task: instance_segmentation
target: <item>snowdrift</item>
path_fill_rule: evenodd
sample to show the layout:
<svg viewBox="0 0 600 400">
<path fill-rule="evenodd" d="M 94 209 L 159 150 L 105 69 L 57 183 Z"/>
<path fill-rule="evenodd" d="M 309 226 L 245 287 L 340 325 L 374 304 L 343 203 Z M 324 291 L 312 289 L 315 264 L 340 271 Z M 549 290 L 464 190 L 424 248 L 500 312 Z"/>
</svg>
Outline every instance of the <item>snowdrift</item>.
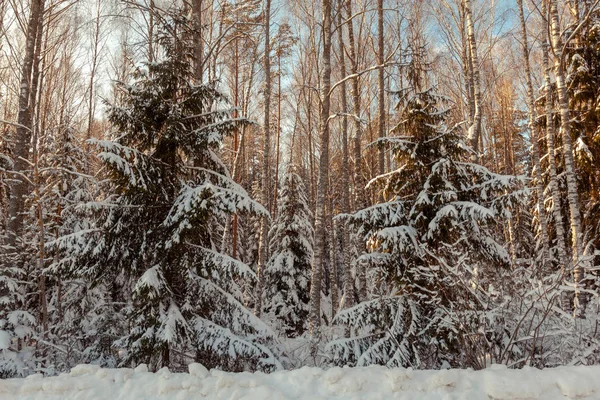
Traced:
<svg viewBox="0 0 600 400">
<path fill-rule="evenodd" d="M 35 375 L 22 379 L 0 380 L 0 400 L 24 399 L 130 400 L 225 399 L 263 400 L 304 399 L 359 399 L 363 400 L 380 399 L 459 399 L 463 400 L 516 399 L 600 399 L 600 367 L 565 367 L 541 370 L 534 369 L 512 370 L 497 365 L 482 371 L 462 370 L 416 371 L 408 369 L 388 369 L 381 367 L 319 369 L 306 367 L 298 370 L 276 372 L 271 374 L 255 373 L 227 373 L 215 370 L 209 371 L 199 364 L 191 364 L 188 373 L 172 373 L 165 369 L 151 374 L 144 365 L 134 369 L 104 369 L 90 365 L 78 365 L 70 373 L 48 378 Z"/>
</svg>

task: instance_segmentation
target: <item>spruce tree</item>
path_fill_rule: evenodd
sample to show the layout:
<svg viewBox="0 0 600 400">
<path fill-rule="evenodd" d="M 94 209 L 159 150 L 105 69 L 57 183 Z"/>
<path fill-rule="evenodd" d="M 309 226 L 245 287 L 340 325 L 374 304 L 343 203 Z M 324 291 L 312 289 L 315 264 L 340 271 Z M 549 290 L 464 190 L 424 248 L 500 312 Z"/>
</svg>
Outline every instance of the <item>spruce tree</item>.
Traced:
<svg viewBox="0 0 600 400">
<path fill-rule="evenodd" d="M 302 335 L 306 331 L 309 308 L 310 279 L 314 232 L 312 226 L 312 214 L 310 209 L 304 184 L 299 175 L 292 171 L 291 167 L 284 177 L 278 198 L 278 213 L 270 232 L 270 247 L 272 254 L 266 266 L 265 273 L 265 288 L 263 294 L 263 316 L 273 319 L 279 331 L 292 338 Z"/>
<path fill-rule="evenodd" d="M 130 85 L 123 83 L 119 86 L 126 94 L 123 106 L 108 105 L 108 117 L 116 131 L 112 140 L 91 140 L 100 151 L 98 156 L 108 172 L 104 201 L 87 203 L 94 212 L 93 228 L 76 231 L 57 240 L 64 255 L 57 267 L 89 282 L 106 284 L 115 300 L 125 301 L 129 329 L 113 345 L 122 352 L 121 364 L 148 363 L 153 370 L 165 366 L 180 368 L 191 360 L 185 354 L 195 354 L 195 360 L 210 367 L 241 368 L 243 358 L 251 368 L 274 368 L 280 365 L 264 344 L 272 331 L 242 305 L 238 282 L 240 278 L 255 279 L 255 273 L 244 264 L 216 251 L 218 238 L 213 226 L 232 212 L 267 213 L 264 208 L 252 200 L 242 188 L 231 180 L 217 153 L 224 137 L 246 121 L 242 118 L 232 120 L 226 97 L 217 90 L 214 84 L 192 84 L 192 38 L 195 33 L 180 10 L 161 17 L 163 24 L 157 42 L 163 54 L 163 58 L 137 70 Z"/>
<path fill-rule="evenodd" d="M 376 364 L 423 368 L 438 368 L 444 365 L 468 365 L 472 360 L 466 359 L 473 334 L 486 316 L 483 309 L 484 299 L 488 299 L 503 275 L 507 274 L 510 262 L 508 253 L 497 240 L 493 226 L 509 215 L 509 207 L 520 201 L 522 192 L 514 191 L 523 183 L 521 178 L 498 175 L 477 164 L 461 161 L 468 158 L 467 146 L 463 143 L 457 129 L 445 126 L 449 111 L 446 99 L 430 90 L 411 95 L 401 113 L 400 122 L 392 131 L 395 135 L 377 142 L 390 147 L 397 167 L 391 171 L 376 178 L 372 184 L 380 184 L 386 201 L 344 217 L 366 240 L 368 251 L 354 262 L 367 265 L 374 297 L 351 308 L 341 311 L 336 318 L 337 322 L 352 328 L 354 336 L 331 342 L 329 346 L 337 362 L 361 365 Z"/>
</svg>

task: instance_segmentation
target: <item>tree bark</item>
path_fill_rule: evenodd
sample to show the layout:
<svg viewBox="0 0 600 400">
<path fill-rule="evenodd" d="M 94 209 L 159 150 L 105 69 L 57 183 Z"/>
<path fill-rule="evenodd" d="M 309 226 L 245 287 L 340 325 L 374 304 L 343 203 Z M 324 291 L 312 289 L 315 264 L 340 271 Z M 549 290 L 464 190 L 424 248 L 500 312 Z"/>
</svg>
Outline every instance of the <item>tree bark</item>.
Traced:
<svg viewBox="0 0 600 400">
<path fill-rule="evenodd" d="M 554 137 L 555 133 L 554 129 L 552 88 L 550 76 L 551 67 L 549 63 L 550 42 L 547 29 L 545 29 L 544 41 L 542 46 L 543 54 L 544 79 L 546 102 L 546 138 L 550 178 L 549 183 L 549 188 L 551 193 L 553 205 L 552 211 L 555 224 L 558 259 L 560 266 L 561 273 L 564 274 L 569 270 L 569 261 L 566 250 L 564 222 L 561 205 L 561 196 L 558 183 L 557 163 L 556 158 Z M 568 296 L 562 296 L 562 305 L 564 312 L 570 309 Z M 545 17 L 547 14 L 547 6 L 544 0 L 542 13 Z"/>
<path fill-rule="evenodd" d="M 463 4 L 466 18 L 467 32 L 467 36 L 469 44 L 470 56 L 470 61 L 472 65 L 472 76 L 468 78 L 472 80 L 471 84 L 473 88 L 474 96 L 474 111 L 473 122 L 469 128 L 468 136 L 468 140 L 473 152 L 472 161 L 477 162 L 479 158 L 479 144 L 481 136 L 482 106 L 482 102 L 479 65 L 476 39 L 475 34 L 475 30 L 473 21 L 471 0 L 463 0 Z"/>
<path fill-rule="evenodd" d="M 202 83 L 203 77 L 203 51 L 202 28 L 202 0 L 192 0 L 192 15 L 194 31 L 193 39 L 194 47 L 194 75 L 196 84 Z"/>
<path fill-rule="evenodd" d="M 329 123 L 331 79 L 331 50 L 332 22 L 331 17 L 332 11 L 331 0 L 322 0 L 322 10 L 323 14 L 322 21 L 323 49 L 321 57 L 322 61 L 321 90 L 320 133 L 319 175 L 317 187 L 317 196 L 315 218 L 315 248 L 312 266 L 311 291 L 311 300 L 309 326 L 311 335 L 317 335 L 321 322 L 321 286 L 323 263 L 325 256 L 325 234 L 326 218 L 325 213 L 328 194 L 329 166 Z"/>
<path fill-rule="evenodd" d="M 378 118 L 378 131 L 380 140 L 386 136 L 385 124 L 386 120 L 385 109 L 385 93 L 384 72 L 385 74 L 384 64 L 385 60 L 384 55 L 384 30 L 383 32 L 384 23 L 383 0 L 378 0 L 377 6 L 378 10 L 378 49 L 377 54 L 379 67 L 378 72 L 378 109 L 379 113 Z M 385 154 L 383 146 L 379 146 L 378 163 L 378 173 L 382 176 L 385 172 Z M 381 196 L 381 200 L 383 201 L 383 196 Z"/>
<path fill-rule="evenodd" d="M 265 84 L 264 93 L 264 138 L 263 156 L 262 179 L 262 200 L 264 208 L 269 209 L 270 193 L 269 189 L 270 185 L 270 114 L 271 88 L 270 43 L 270 26 L 271 0 L 266 0 L 264 13 L 265 21 L 265 38 L 264 61 Z M 260 316 L 262 306 L 263 270 L 266 264 L 268 256 L 268 240 L 269 220 L 267 216 L 263 216 L 261 220 L 259 251 L 259 257 L 257 267 L 258 285 L 255 315 Z"/>
<path fill-rule="evenodd" d="M 545 268 L 546 263 L 549 259 L 548 252 L 550 247 L 544 203 L 544 189 L 542 177 L 541 163 L 539 143 L 539 133 L 536 127 L 535 120 L 535 102 L 534 93 L 529 55 L 528 38 L 524 14 L 523 0 L 517 0 L 517 4 L 519 9 L 519 15 L 521 27 L 521 35 L 523 55 L 523 59 L 525 70 L 527 90 L 527 100 L 529 115 L 528 123 L 530 131 L 533 152 L 532 157 L 534 165 L 534 176 L 536 181 L 538 216 L 540 225 L 540 232 L 542 248 L 542 268 Z"/>
<path fill-rule="evenodd" d="M 561 131 L 562 135 L 565 171 L 567 186 L 567 198 L 569 206 L 572 243 L 573 276 L 575 285 L 575 292 L 574 313 L 581 316 L 585 310 L 586 296 L 582 296 L 579 289 L 584 283 L 585 268 L 582 264 L 583 248 L 583 238 L 576 174 L 571 136 L 571 127 L 569 103 L 567 92 L 562 40 L 558 16 L 557 0 L 550 0 L 550 14 L 552 43 L 555 56 L 554 61 L 554 69 L 561 121 Z"/>
<path fill-rule="evenodd" d="M 30 189 L 28 181 L 24 179 L 30 167 L 29 163 L 30 155 L 34 104 L 32 104 L 32 77 L 35 55 L 35 48 L 38 36 L 42 34 L 38 28 L 42 17 L 44 0 L 32 0 L 25 43 L 25 50 L 21 72 L 19 99 L 19 106 L 14 151 L 14 171 L 22 176 L 17 177 L 11 185 L 9 207 L 9 244 L 15 247 L 17 237 L 21 234 L 23 226 L 23 215 L 25 200 Z"/>
<path fill-rule="evenodd" d="M 361 113 L 360 102 L 358 67 L 358 59 L 356 54 L 356 50 L 353 25 L 352 0 L 346 0 L 347 15 L 349 19 L 348 24 L 349 46 L 351 73 L 354 77 L 352 80 L 352 90 L 354 130 L 353 146 L 354 158 L 354 178 L 355 200 L 355 210 L 364 209 L 367 205 L 365 190 L 366 183 L 363 176 L 362 143 L 362 128 L 360 118 Z M 357 275 L 359 282 L 358 300 L 366 300 L 367 295 L 366 272 L 365 267 L 357 265 Z M 360 242 L 361 238 L 357 238 L 356 242 Z M 359 247 L 364 244 L 357 243 Z"/>
<path fill-rule="evenodd" d="M 342 209 L 342 213 L 350 213 L 350 181 L 349 172 L 350 168 L 349 161 L 348 136 L 348 119 L 347 88 L 345 82 L 341 84 L 341 104 L 343 116 L 342 121 Z M 340 224 L 341 232 L 340 238 L 342 251 L 341 260 L 343 267 L 343 303 L 339 307 L 348 308 L 354 306 L 354 284 L 350 266 L 351 248 L 350 237 L 347 224 Z M 338 32 L 338 36 L 340 52 L 340 67 L 342 79 L 346 77 L 345 47 L 344 43 L 342 27 L 342 12 L 338 13 L 338 21 L 339 25 Z"/>
<path fill-rule="evenodd" d="M 282 94 L 281 87 L 281 50 L 280 48 L 277 55 L 278 65 L 278 109 L 277 130 L 276 149 L 275 172 L 275 186 L 273 196 L 273 219 L 275 219 L 277 215 L 278 184 L 279 176 L 280 150 L 281 126 L 281 98 Z"/>
</svg>

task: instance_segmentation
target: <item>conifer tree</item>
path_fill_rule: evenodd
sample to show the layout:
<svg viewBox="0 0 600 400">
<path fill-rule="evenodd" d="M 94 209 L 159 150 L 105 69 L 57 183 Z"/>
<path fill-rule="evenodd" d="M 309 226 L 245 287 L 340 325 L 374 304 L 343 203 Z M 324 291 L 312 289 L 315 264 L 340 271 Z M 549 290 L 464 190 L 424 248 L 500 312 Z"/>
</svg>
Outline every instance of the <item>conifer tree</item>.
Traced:
<svg viewBox="0 0 600 400">
<path fill-rule="evenodd" d="M 509 215 L 509 208 L 521 200 L 515 189 L 522 183 L 521 178 L 497 175 L 477 164 L 460 161 L 467 158 L 466 147 L 456 129 L 445 126 L 449 111 L 446 99 L 430 90 L 412 95 L 407 102 L 393 136 L 380 141 L 391 148 L 397 165 L 396 169 L 378 177 L 370 184 L 382 184 L 385 202 L 344 216 L 366 241 L 369 251 L 355 262 L 367 264 L 376 297 L 340 312 L 336 318 L 336 322 L 352 327 L 356 333 L 354 337 L 332 342 L 329 346 L 338 361 L 360 365 L 377 364 L 431 368 L 447 365 L 469 365 L 469 359 L 458 361 L 466 356 L 470 334 L 477 331 L 479 319 L 484 318 L 482 307 L 494 285 L 498 285 L 509 264 L 509 255 L 495 237 L 493 225 Z"/>
<path fill-rule="evenodd" d="M 129 329 L 113 344 L 125 352 L 120 364 L 147 363 L 153 370 L 165 366 L 179 368 L 192 361 L 181 355 L 195 350 L 195 359 L 209 367 L 240 368 L 244 358 L 255 368 L 274 368 L 280 365 L 263 343 L 271 333 L 268 327 L 243 306 L 237 282 L 241 277 L 253 279 L 256 275 L 244 264 L 216 251 L 215 224 L 233 212 L 267 213 L 264 208 L 250 199 L 246 192 L 230 178 L 216 151 L 224 136 L 246 121 L 242 118 L 233 119 L 225 97 L 211 84 L 193 84 L 192 58 L 194 33 L 180 10 L 161 16 L 163 23 L 157 42 L 164 56 L 135 71 L 132 85 L 120 84 L 126 94 L 123 106 L 109 105 L 108 116 L 116 131 L 113 140 L 92 140 L 108 173 L 105 201 L 87 203 L 94 212 L 93 227 L 61 237 L 58 244 L 64 255 L 57 267 L 89 282 L 105 284 L 128 304 L 127 315 Z"/>
<path fill-rule="evenodd" d="M 270 246 L 272 253 L 265 270 L 265 289 L 263 295 L 263 315 L 274 319 L 278 329 L 288 337 L 296 337 L 301 335 L 306 331 L 308 323 L 311 264 L 314 232 L 312 226 L 312 214 L 310 209 L 304 184 L 299 175 L 289 169 L 283 180 L 278 199 L 278 214 L 270 233 Z"/>
</svg>

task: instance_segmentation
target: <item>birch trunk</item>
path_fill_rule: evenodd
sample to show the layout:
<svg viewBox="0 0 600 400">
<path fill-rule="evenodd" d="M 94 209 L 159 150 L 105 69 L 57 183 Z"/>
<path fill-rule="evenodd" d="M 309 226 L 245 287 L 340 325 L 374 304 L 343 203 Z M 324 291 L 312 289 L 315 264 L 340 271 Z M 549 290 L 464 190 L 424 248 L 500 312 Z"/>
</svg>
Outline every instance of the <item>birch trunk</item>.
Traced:
<svg viewBox="0 0 600 400">
<path fill-rule="evenodd" d="M 467 103 L 467 121 L 470 126 L 473 122 L 474 114 L 475 110 L 473 89 L 472 84 L 472 72 L 468 38 L 465 31 L 466 27 L 464 5 L 463 3 L 460 9 L 461 39 L 462 50 L 461 54 L 463 65 L 463 73 L 465 81 L 465 91 Z"/>
<path fill-rule="evenodd" d="M 467 36 L 469 45 L 470 55 L 469 60 L 471 64 L 472 74 L 469 78 L 471 80 L 470 84 L 473 89 L 474 110 L 473 121 L 469 128 L 468 137 L 468 141 L 474 152 L 472 159 L 475 163 L 479 158 L 479 144 L 481 137 L 482 105 L 479 65 L 474 25 L 472 14 L 472 9 L 471 0 L 463 0 L 463 4 L 466 18 Z"/>
<path fill-rule="evenodd" d="M 552 86 L 550 76 L 551 67 L 549 62 L 550 42 L 547 28 L 542 48 L 543 54 L 544 79 L 546 102 L 546 137 L 548 158 L 550 178 L 549 183 L 553 206 L 552 211 L 554 220 L 557 239 L 557 248 L 560 270 L 564 275 L 569 269 L 569 262 L 566 249 L 564 220 L 561 207 L 561 195 L 559 190 L 554 137 L 555 136 L 553 116 L 553 105 Z M 565 312 L 570 309 L 568 298 L 563 296 L 562 301 L 562 306 Z M 546 2 L 543 2 L 543 15 L 547 15 L 547 9 Z"/>
<path fill-rule="evenodd" d="M 320 134 L 319 176 L 317 187 L 317 196 L 315 218 L 315 248 L 312 265 L 310 318 L 309 323 L 310 333 L 317 336 L 321 321 L 321 287 L 323 263 L 326 254 L 325 243 L 325 231 L 326 219 L 325 212 L 328 193 L 329 167 L 329 123 L 331 79 L 331 53 L 332 19 L 331 0 L 322 0 L 322 10 L 323 14 L 322 21 L 323 49 L 321 58 L 322 62 L 321 89 Z"/>
<path fill-rule="evenodd" d="M 523 54 L 523 59 L 525 70 L 527 90 L 527 101 L 529 114 L 528 117 L 528 123 L 531 134 L 531 138 L 533 153 L 532 157 L 534 165 L 534 174 L 536 181 L 538 215 L 540 226 L 540 232 L 542 247 L 542 268 L 544 268 L 546 263 L 549 259 L 548 255 L 549 247 L 549 239 L 544 204 L 544 190 L 541 169 L 539 142 L 539 133 L 535 124 L 535 110 L 534 101 L 535 103 L 534 93 L 529 55 L 528 38 L 524 14 L 523 4 L 523 0 L 517 0 L 521 29 L 521 35 Z"/>
<path fill-rule="evenodd" d="M 561 131 L 563 143 L 565 174 L 567 185 L 567 197 L 570 213 L 570 224 L 572 239 L 573 276 L 575 285 L 575 292 L 574 313 L 581 316 L 585 310 L 586 300 L 580 293 L 579 288 L 583 285 L 585 272 L 582 264 L 583 244 L 582 228 L 575 167 L 571 134 L 569 102 L 567 93 L 564 61 L 563 54 L 563 43 L 559 24 L 557 0 L 550 0 L 550 14 L 552 43 L 555 56 L 554 61 L 554 69 L 561 121 Z"/>
<path fill-rule="evenodd" d="M 348 135 L 348 119 L 347 90 L 345 81 L 341 86 L 341 105 L 344 116 L 342 119 L 342 182 L 343 189 L 342 196 L 342 213 L 350 213 L 350 182 L 349 171 L 350 167 L 349 162 Z M 352 307 L 354 303 L 354 285 L 350 265 L 350 259 L 351 253 L 350 246 L 349 233 L 346 224 L 340 224 L 341 231 L 340 240 L 342 253 L 341 258 L 343 269 L 343 302 L 339 307 L 346 308 Z M 342 80 L 346 75 L 345 49 L 342 28 L 338 29 L 338 37 L 340 49 L 340 67 Z M 338 13 L 338 18 L 339 26 L 342 27 L 342 13 Z"/>
<path fill-rule="evenodd" d="M 26 175 L 29 168 L 29 153 L 31 142 L 33 116 L 32 91 L 32 76 L 35 54 L 35 47 L 37 40 L 39 22 L 42 17 L 42 9 L 44 0 L 32 0 L 25 43 L 25 50 L 21 72 L 20 88 L 18 106 L 17 124 L 13 157 L 14 161 L 14 171 L 18 174 Z M 30 188 L 28 182 L 19 175 L 11 184 L 11 195 L 9 203 L 9 222 L 8 226 L 9 236 L 9 245 L 16 246 L 16 240 L 23 228 L 23 215 L 25 200 Z"/>
</svg>

